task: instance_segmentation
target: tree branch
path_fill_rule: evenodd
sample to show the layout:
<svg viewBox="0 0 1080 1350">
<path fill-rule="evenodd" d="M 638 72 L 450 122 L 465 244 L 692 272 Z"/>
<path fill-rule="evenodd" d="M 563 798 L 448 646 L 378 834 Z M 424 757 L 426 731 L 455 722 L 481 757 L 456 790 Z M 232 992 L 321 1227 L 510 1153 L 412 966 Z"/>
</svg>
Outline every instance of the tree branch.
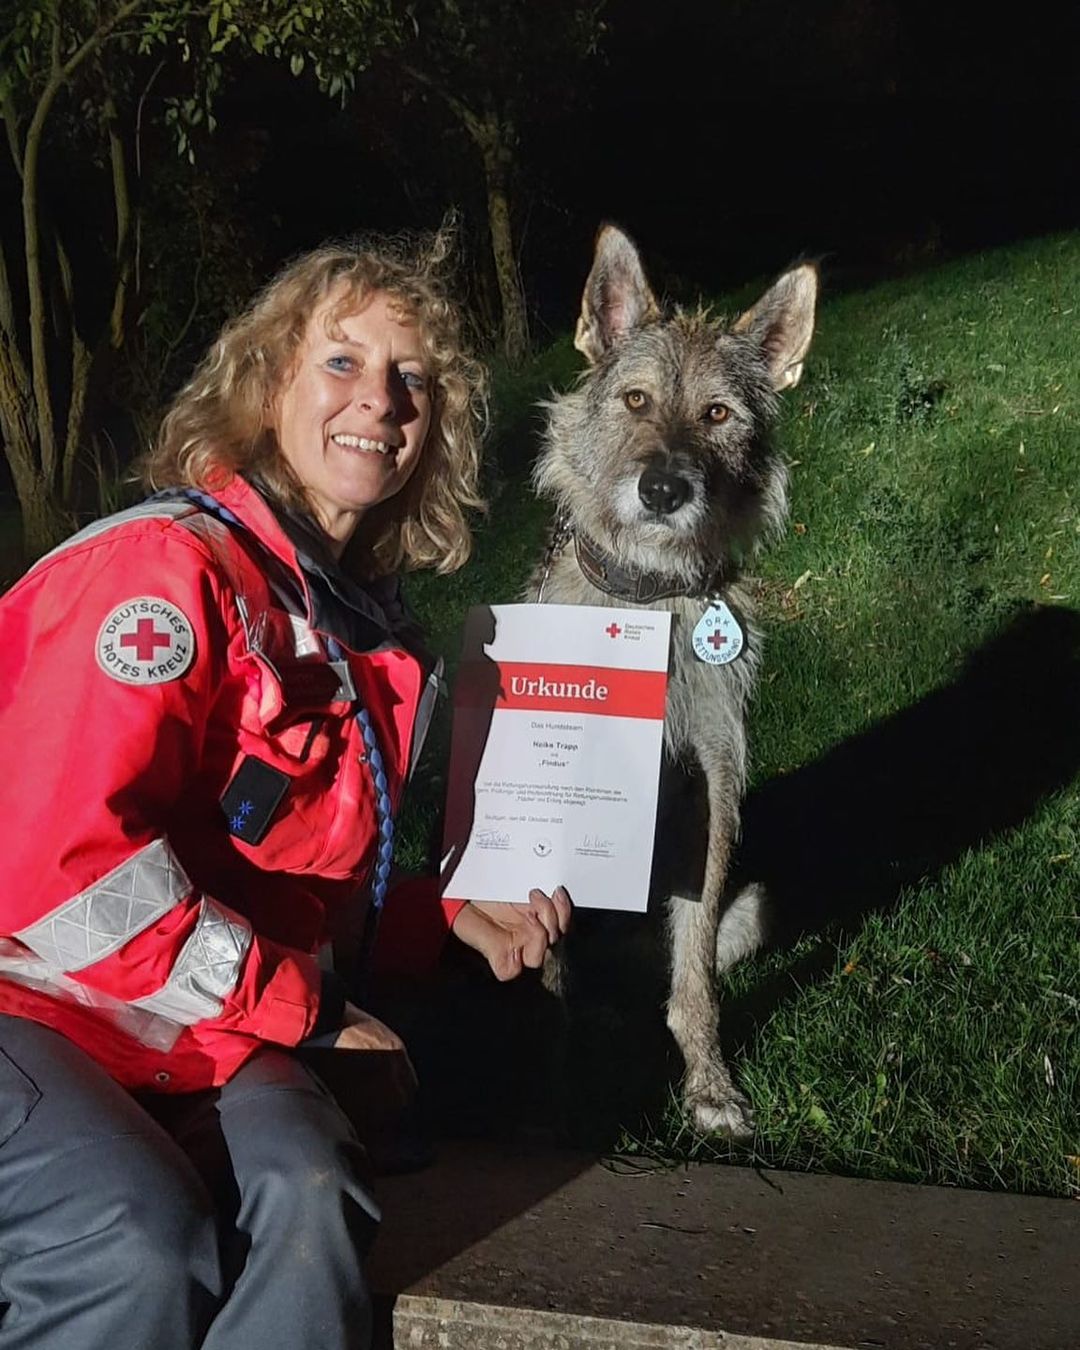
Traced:
<svg viewBox="0 0 1080 1350">
<path fill-rule="evenodd" d="M 136 114 L 134 138 L 135 174 L 137 182 L 141 184 L 142 176 L 142 124 L 144 105 L 152 87 L 165 64 L 161 59 L 151 74 L 138 100 Z M 137 209 L 135 215 L 135 226 L 133 250 L 134 287 L 137 295 L 141 292 L 142 217 L 141 209 Z"/>
<path fill-rule="evenodd" d="M 132 266 L 131 237 L 131 206 L 126 162 L 123 143 L 117 127 L 115 106 L 111 97 L 106 102 L 106 114 L 110 147 L 110 157 L 116 222 L 115 261 L 116 273 L 113 300 L 109 323 L 109 342 L 114 350 L 119 350 L 124 340 L 124 318 Z"/>
<path fill-rule="evenodd" d="M 50 43 L 50 78 L 55 78 L 61 68 L 60 55 L 60 25 L 58 12 L 54 10 Z"/>
<path fill-rule="evenodd" d="M 47 480 L 55 482 L 57 451 L 46 349 L 45 300 L 42 280 L 38 210 L 38 167 L 45 121 L 59 91 L 84 61 L 100 47 L 117 25 L 137 10 L 144 0 L 128 0 L 95 29 L 64 64 L 60 63 L 60 27 L 58 18 L 54 20 L 52 39 L 52 71 L 39 99 L 26 134 L 22 168 L 22 196 L 26 277 L 28 291 L 32 378 L 36 408 L 41 461 Z"/>
<path fill-rule="evenodd" d="M 414 81 L 429 89 L 442 99 L 462 123 L 478 145 L 483 146 L 486 138 L 486 131 L 483 119 L 458 97 L 447 90 L 423 70 L 403 62 L 399 68 Z"/>
<path fill-rule="evenodd" d="M 90 375 L 93 362 L 91 350 L 79 333 L 75 320 L 75 303 L 73 273 L 69 257 L 58 234 L 56 234 L 56 249 L 64 301 L 69 315 L 71 348 L 70 387 L 66 432 L 61 464 L 61 499 L 68 502 L 73 482 L 75 463 L 82 434 L 88 395 Z"/>
<path fill-rule="evenodd" d="M 161 363 L 161 369 L 167 372 L 173 356 L 185 338 L 196 318 L 200 307 L 200 283 L 206 252 L 204 217 L 202 211 L 196 207 L 196 220 L 199 238 L 199 249 L 193 273 L 192 286 L 192 300 L 186 317 L 167 345 Z"/>
<path fill-rule="evenodd" d="M 73 329 L 71 359 L 71 382 L 66 433 L 61 468 L 61 500 L 65 503 L 71 503 L 75 467 L 83 435 L 89 391 L 90 375 L 93 363 L 91 350 Z"/>
<path fill-rule="evenodd" d="M 25 477 L 32 472 L 34 436 L 30 377 L 14 338 L 5 331 L 0 330 L 0 432 L 3 436 L 4 451 L 18 483 L 19 473 Z"/>
<path fill-rule="evenodd" d="M 13 98 L 9 89 L 0 102 L 0 114 L 4 121 L 9 150 L 17 173 L 21 182 L 23 169 L 22 160 L 22 148 L 19 143 L 17 114 Z"/>
<path fill-rule="evenodd" d="M 0 331 L 14 344 L 17 340 L 17 333 L 14 309 L 14 299 L 2 243 L 0 241 Z"/>
</svg>

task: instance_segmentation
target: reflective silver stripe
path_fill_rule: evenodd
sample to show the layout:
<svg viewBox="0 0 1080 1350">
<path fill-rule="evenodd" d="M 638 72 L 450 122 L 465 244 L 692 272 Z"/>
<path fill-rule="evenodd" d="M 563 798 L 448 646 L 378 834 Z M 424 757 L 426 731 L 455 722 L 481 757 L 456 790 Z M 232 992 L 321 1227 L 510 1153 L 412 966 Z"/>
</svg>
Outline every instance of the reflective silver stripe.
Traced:
<svg viewBox="0 0 1080 1350">
<path fill-rule="evenodd" d="M 177 520 L 196 514 L 197 508 L 190 501 L 151 501 L 142 503 L 91 523 L 46 554 L 34 565 L 35 569 L 67 549 L 90 540 L 132 520 L 160 518 Z"/>
<path fill-rule="evenodd" d="M 166 841 L 157 839 L 138 852 L 93 885 L 61 905 L 44 918 L 13 935 L 34 952 L 52 969 L 72 973 L 106 958 L 159 919 L 192 890 L 191 883 Z"/>
<path fill-rule="evenodd" d="M 196 925 L 180 952 L 166 983 L 156 993 L 133 1001 L 132 1005 L 186 1025 L 220 1015 L 224 1000 L 236 986 L 241 966 L 252 938 L 251 928 L 244 922 L 231 919 L 211 900 L 205 899 L 201 901 Z"/>
</svg>

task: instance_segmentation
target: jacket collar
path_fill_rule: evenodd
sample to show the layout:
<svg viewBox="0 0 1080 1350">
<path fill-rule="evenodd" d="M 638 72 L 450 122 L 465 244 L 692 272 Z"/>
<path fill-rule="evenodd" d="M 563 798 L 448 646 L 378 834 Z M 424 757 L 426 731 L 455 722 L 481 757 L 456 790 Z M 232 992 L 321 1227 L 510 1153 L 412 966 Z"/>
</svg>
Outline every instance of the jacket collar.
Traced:
<svg viewBox="0 0 1080 1350">
<path fill-rule="evenodd" d="M 298 575 L 302 575 L 303 569 L 295 546 L 268 500 L 253 484 L 239 474 L 234 474 L 226 486 L 207 489 L 208 493 L 237 518 L 258 540 L 265 548 Z"/>
<path fill-rule="evenodd" d="M 342 571 L 319 534 L 304 517 L 272 503 L 257 481 L 235 474 L 229 482 L 207 494 L 235 517 L 268 553 L 286 566 L 302 590 L 307 621 L 317 630 L 338 638 L 350 651 L 371 651 L 389 643 L 407 645 L 411 650 L 422 653 L 418 627 L 406 609 L 400 594 L 400 581 L 396 575 L 361 584 Z"/>
</svg>

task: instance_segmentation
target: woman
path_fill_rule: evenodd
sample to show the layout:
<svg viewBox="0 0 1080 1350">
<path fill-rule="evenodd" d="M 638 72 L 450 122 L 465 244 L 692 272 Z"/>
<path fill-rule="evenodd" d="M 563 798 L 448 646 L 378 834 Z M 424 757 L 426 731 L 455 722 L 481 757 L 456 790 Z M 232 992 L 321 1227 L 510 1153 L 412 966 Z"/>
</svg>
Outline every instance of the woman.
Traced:
<svg viewBox="0 0 1080 1350">
<path fill-rule="evenodd" d="M 332 940 L 354 938 L 387 891 L 395 807 L 420 739 L 432 676 L 393 575 L 400 565 L 456 569 L 470 551 L 466 509 L 476 506 L 479 370 L 463 352 L 457 314 L 438 281 L 438 248 L 408 258 L 396 250 L 328 247 L 295 262 L 223 333 L 167 416 L 146 473 L 158 496 L 86 529 L 36 565 L 0 603 L 0 728 L 22 763 L 0 783 L 4 844 L 0 875 L 0 1275 L 0 1347 L 138 1348 L 363 1347 L 370 1339 L 370 1309 L 359 1261 L 378 1221 L 349 1124 L 289 1049 L 311 1043 L 405 1054 L 395 1032 L 351 1003 L 318 956 Z M 532 891 L 527 905 L 449 906 L 443 923 L 486 956 L 500 979 L 539 964 L 570 919 L 567 897 Z"/>
</svg>

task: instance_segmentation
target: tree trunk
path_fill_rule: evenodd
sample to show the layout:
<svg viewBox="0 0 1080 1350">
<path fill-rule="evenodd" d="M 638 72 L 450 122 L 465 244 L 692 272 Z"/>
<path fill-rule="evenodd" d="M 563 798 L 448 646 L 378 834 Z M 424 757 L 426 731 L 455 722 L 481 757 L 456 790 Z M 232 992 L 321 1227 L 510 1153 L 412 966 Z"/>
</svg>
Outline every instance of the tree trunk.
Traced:
<svg viewBox="0 0 1080 1350">
<path fill-rule="evenodd" d="M 74 523 L 73 518 L 58 501 L 55 489 L 33 462 L 33 446 L 15 447 L 7 437 L 5 427 L 5 446 L 14 481 L 22 518 L 23 549 L 27 562 L 34 560 L 54 547 L 71 533 Z"/>
<path fill-rule="evenodd" d="M 52 23 L 49 72 L 20 146 L 9 93 L 2 101 L 9 143 L 21 184 L 26 327 L 29 335 L 30 365 L 28 372 L 19 353 L 19 338 L 14 320 L 14 301 L 5 266 L 0 262 L 0 432 L 22 512 L 24 545 L 29 559 L 47 551 L 71 532 L 73 521 L 59 494 L 73 482 L 73 462 L 64 463 L 57 441 L 53 399 L 57 391 L 50 374 L 45 271 L 43 266 L 38 173 L 46 121 L 56 98 L 82 64 L 100 50 L 108 36 L 138 9 L 143 0 L 124 0 L 64 58 L 61 6 L 43 6 Z M 76 452 L 85 400 L 85 379 L 89 372 L 89 355 L 76 339 L 72 373 L 76 419 L 68 434 L 69 457 Z M 118 253 L 127 251 L 127 201 L 118 204 Z M 122 319 L 123 293 L 113 309 L 114 323 Z M 69 310 L 71 303 L 70 277 L 65 278 Z M 114 173 L 123 168 L 113 160 Z M 73 335 L 75 316 L 69 313 Z"/>
<path fill-rule="evenodd" d="M 22 514 L 24 551 L 29 559 L 46 552 L 71 532 L 72 521 L 59 502 L 54 484 L 44 472 L 39 459 L 33 396 L 28 374 L 6 332 L 0 329 L 0 438 L 11 472 Z"/>
<path fill-rule="evenodd" d="M 488 221 L 496 276 L 501 303 L 503 343 L 506 358 L 512 366 L 519 365 L 527 355 L 529 346 L 526 303 L 516 263 L 509 196 L 510 169 L 512 156 L 507 130 L 492 116 L 484 120 L 481 146 L 487 195 Z"/>
<path fill-rule="evenodd" d="M 25 490 L 17 484 L 23 527 L 23 546 L 27 562 L 33 561 L 52 549 L 72 532 L 74 524 L 73 518 L 57 502 L 50 486 L 39 475 L 35 475 L 33 481 Z"/>
<path fill-rule="evenodd" d="M 516 263 L 510 202 L 510 185 L 513 164 L 514 126 L 509 117 L 500 118 L 490 101 L 481 113 L 422 69 L 406 62 L 402 67 L 409 76 L 424 87 L 434 89 L 447 104 L 469 134 L 481 155 L 487 199 L 488 223 L 501 309 L 504 353 L 511 366 L 521 364 L 528 352 L 529 345 L 526 302 Z"/>
</svg>

